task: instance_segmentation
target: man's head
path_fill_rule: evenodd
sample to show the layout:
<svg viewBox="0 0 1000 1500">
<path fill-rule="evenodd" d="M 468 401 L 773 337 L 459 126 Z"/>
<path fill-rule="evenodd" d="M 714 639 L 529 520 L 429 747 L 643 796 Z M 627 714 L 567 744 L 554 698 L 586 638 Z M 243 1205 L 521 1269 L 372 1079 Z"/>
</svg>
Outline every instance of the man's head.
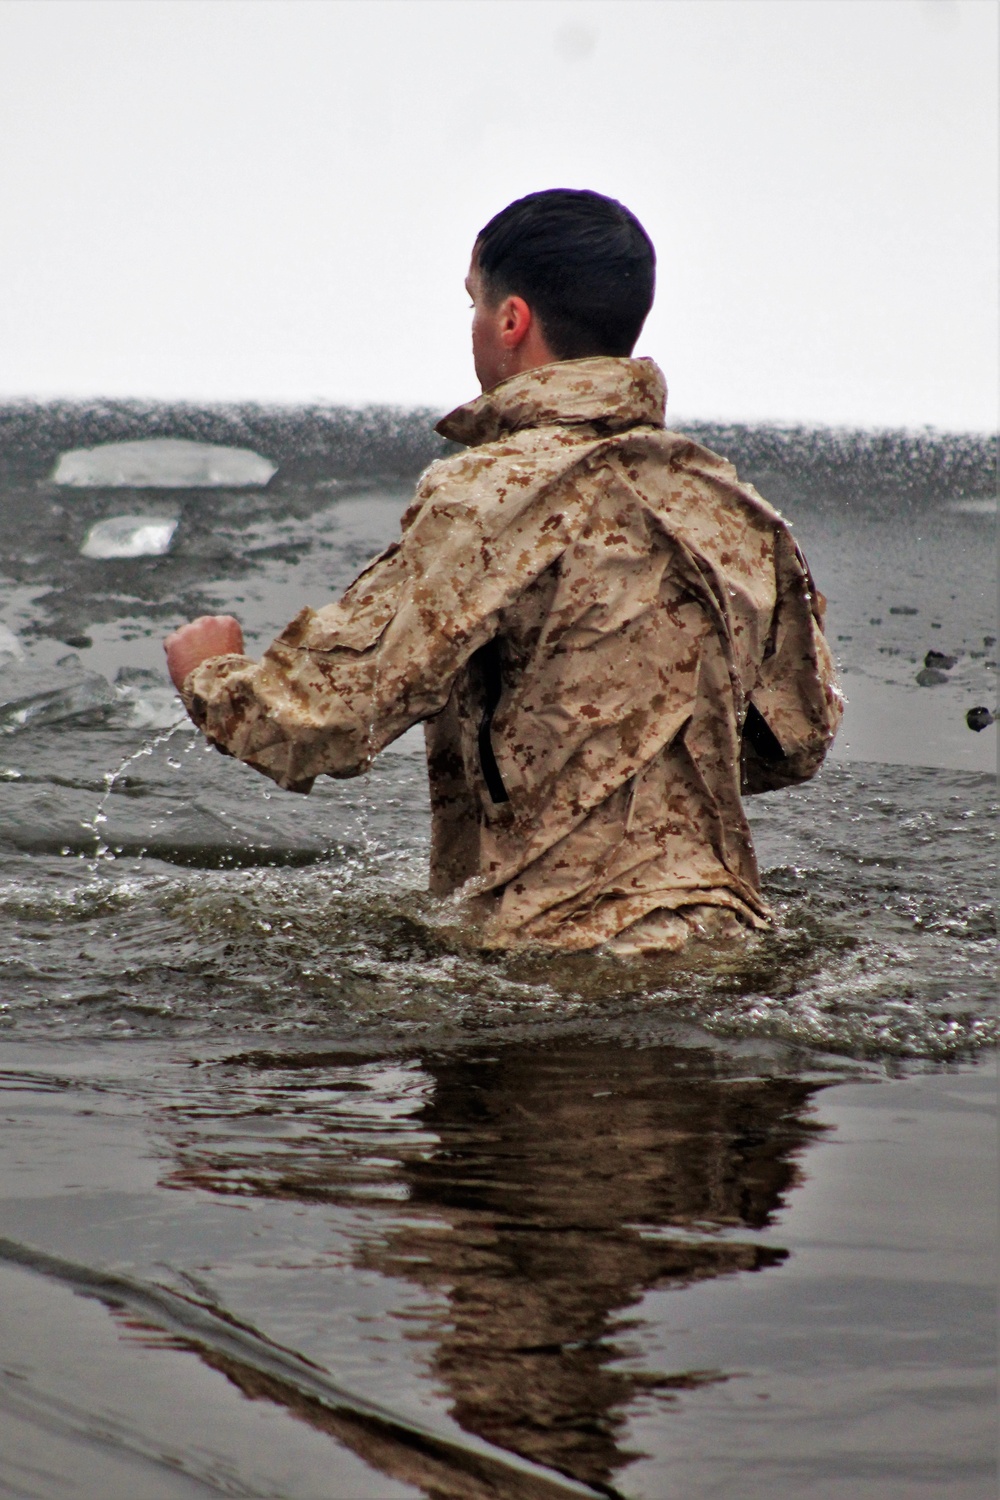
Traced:
<svg viewBox="0 0 1000 1500">
<path fill-rule="evenodd" d="M 619 202 L 588 190 L 556 189 L 532 194 L 511 204 L 494 217 L 477 236 L 467 285 L 474 302 L 473 348 L 476 371 L 484 390 L 515 374 L 548 362 L 598 355 L 630 355 L 652 303 L 655 283 L 655 251 L 639 221 Z"/>
</svg>

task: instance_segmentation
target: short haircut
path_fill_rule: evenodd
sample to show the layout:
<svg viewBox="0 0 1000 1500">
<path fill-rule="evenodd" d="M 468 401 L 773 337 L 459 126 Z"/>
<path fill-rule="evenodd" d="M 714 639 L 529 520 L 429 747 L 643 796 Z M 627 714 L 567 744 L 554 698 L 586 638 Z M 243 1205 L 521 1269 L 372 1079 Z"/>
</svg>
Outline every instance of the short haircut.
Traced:
<svg viewBox="0 0 1000 1500">
<path fill-rule="evenodd" d="M 634 215 L 618 201 L 589 190 L 554 189 L 534 193 L 515 201 L 491 219 L 478 236 L 474 253 L 486 296 L 493 302 L 513 294 L 524 298 L 539 321 L 548 346 L 560 360 L 598 355 L 626 356 L 632 352 L 653 301 L 655 285 L 655 251 L 650 238 Z"/>
</svg>

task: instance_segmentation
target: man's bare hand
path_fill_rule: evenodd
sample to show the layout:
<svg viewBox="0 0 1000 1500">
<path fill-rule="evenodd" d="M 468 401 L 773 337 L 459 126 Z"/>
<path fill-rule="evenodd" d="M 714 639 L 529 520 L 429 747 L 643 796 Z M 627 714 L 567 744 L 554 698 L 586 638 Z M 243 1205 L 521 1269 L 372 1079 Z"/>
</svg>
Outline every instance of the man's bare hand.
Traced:
<svg viewBox="0 0 1000 1500">
<path fill-rule="evenodd" d="M 230 615 L 201 616 L 180 627 L 164 640 L 169 675 L 179 691 L 188 674 L 205 659 L 233 653 L 242 654 L 245 648 L 240 623 Z"/>
</svg>

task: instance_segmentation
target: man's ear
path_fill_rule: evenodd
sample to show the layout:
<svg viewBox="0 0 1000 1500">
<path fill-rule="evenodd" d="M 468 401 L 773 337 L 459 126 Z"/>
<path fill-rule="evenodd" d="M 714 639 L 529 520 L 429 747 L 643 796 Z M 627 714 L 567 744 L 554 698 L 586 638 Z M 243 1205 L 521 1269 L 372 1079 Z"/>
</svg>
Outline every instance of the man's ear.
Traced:
<svg viewBox="0 0 1000 1500">
<path fill-rule="evenodd" d="M 534 320 L 530 307 L 521 296 L 512 295 L 505 298 L 498 312 L 498 329 L 500 339 L 505 348 L 512 350 L 518 348 L 530 332 Z"/>
</svg>

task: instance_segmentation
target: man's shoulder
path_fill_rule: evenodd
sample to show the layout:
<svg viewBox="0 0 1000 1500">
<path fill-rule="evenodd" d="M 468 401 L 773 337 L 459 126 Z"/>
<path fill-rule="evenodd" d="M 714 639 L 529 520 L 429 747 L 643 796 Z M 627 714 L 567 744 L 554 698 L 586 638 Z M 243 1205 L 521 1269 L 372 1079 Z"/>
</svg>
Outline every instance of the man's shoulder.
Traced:
<svg viewBox="0 0 1000 1500">
<path fill-rule="evenodd" d="M 483 494 L 500 489 L 534 487 L 547 484 L 591 453 L 607 445 L 607 439 L 589 430 L 550 426 L 518 430 L 490 442 L 477 445 L 435 461 L 424 470 L 417 483 L 416 498 L 420 503 L 433 497 L 443 501 L 450 497 L 460 498 L 473 488 Z"/>
<path fill-rule="evenodd" d="M 733 461 L 683 432 L 667 429 L 660 434 L 659 456 L 665 459 L 680 487 L 703 487 L 717 498 L 728 497 L 732 504 L 750 507 L 761 519 L 783 528 L 788 525 L 778 509 L 761 496 L 752 483 L 741 479 Z"/>
<path fill-rule="evenodd" d="M 750 511 L 766 527 L 785 527 L 784 517 L 747 482 L 741 480 L 733 461 L 683 432 L 643 423 L 614 433 L 602 433 L 591 425 L 576 427 L 554 425 L 522 429 L 487 443 L 476 445 L 432 463 L 421 475 L 408 517 L 413 517 L 430 501 L 435 508 L 474 505 L 481 514 L 495 503 L 505 512 L 517 497 L 523 501 L 545 489 L 556 493 L 561 479 L 584 464 L 593 476 L 603 463 L 621 461 L 639 482 L 638 489 L 659 513 L 664 504 L 682 507 L 685 500 L 699 507 L 708 503 Z"/>
</svg>

